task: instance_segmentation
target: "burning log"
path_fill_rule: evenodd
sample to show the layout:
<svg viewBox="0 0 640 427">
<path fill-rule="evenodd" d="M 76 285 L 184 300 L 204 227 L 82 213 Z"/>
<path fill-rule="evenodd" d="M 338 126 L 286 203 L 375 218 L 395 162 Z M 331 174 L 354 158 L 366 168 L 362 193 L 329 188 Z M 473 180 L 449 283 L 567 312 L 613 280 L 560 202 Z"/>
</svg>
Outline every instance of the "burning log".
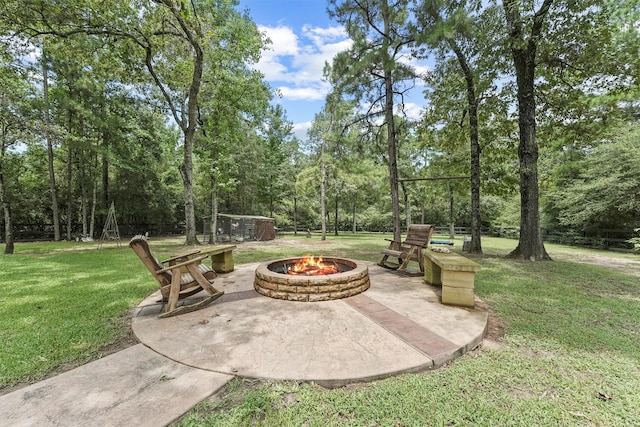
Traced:
<svg viewBox="0 0 640 427">
<path fill-rule="evenodd" d="M 309 255 L 300 259 L 293 265 L 289 267 L 287 273 L 293 275 L 305 275 L 309 276 L 333 274 L 341 271 L 336 263 L 325 263 L 320 255 L 317 259 L 313 256 Z"/>
</svg>

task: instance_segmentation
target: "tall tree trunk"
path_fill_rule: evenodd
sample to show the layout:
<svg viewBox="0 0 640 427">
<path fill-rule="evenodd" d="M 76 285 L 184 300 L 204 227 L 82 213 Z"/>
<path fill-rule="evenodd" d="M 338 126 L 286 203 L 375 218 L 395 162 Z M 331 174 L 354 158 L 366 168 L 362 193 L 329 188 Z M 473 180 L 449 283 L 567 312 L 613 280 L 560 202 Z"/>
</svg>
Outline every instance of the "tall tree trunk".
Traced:
<svg viewBox="0 0 640 427">
<path fill-rule="evenodd" d="M 95 176 L 93 182 L 92 199 L 92 203 L 90 216 L 89 231 L 89 236 L 92 240 L 94 238 L 95 230 L 95 216 L 97 204 L 97 188 L 98 186 L 96 177 Z"/>
<path fill-rule="evenodd" d="M 354 234 L 357 233 L 356 211 L 356 204 L 355 197 L 353 202 L 352 217 L 352 231 Z"/>
<path fill-rule="evenodd" d="M 43 84 L 44 108 L 44 120 L 45 124 L 48 160 L 49 178 L 51 197 L 54 234 L 54 241 L 61 241 L 60 228 L 59 209 L 58 205 L 54 165 L 54 159 L 53 146 L 51 132 L 51 122 L 49 108 L 48 72 L 48 65 L 44 47 L 43 46 L 42 57 Z"/>
<path fill-rule="evenodd" d="M 218 197 L 217 180 L 215 176 L 211 176 L 211 216 L 210 235 L 209 244 L 217 244 L 217 226 L 218 204 Z"/>
<path fill-rule="evenodd" d="M 67 204 L 66 239 L 67 241 L 71 241 L 72 229 L 71 231 L 72 225 L 73 212 L 72 207 L 73 203 L 72 180 L 72 169 L 73 155 L 70 144 L 68 145 L 67 160 Z"/>
<path fill-rule="evenodd" d="M 188 38 L 194 50 L 194 55 L 193 70 L 189 89 L 187 105 L 187 111 L 188 115 L 184 133 L 184 162 L 181 168 L 183 178 L 185 194 L 185 213 L 186 235 L 186 244 L 199 244 L 197 238 L 195 220 L 195 213 L 193 191 L 193 153 L 194 139 L 197 122 L 197 115 L 198 99 L 203 71 L 204 61 L 204 53 L 198 38 L 201 34 L 188 33 Z M 182 21 L 180 15 L 174 8 L 172 12 L 181 23 Z M 184 28 L 189 27 L 184 24 Z"/>
<path fill-rule="evenodd" d="M 81 199 L 82 222 L 82 233 L 83 237 L 87 237 L 89 234 L 89 222 L 88 224 L 89 218 L 89 201 L 86 186 L 83 182 L 81 185 L 82 201 Z"/>
<path fill-rule="evenodd" d="M 188 114 L 187 123 L 184 128 L 184 157 L 183 162 L 180 166 L 180 170 L 183 181 L 184 192 L 186 245 L 190 245 L 199 244 L 197 237 L 193 191 L 193 150 L 195 135 L 195 129 L 197 121 L 197 100 L 202 72 L 203 61 L 202 52 L 200 49 L 199 61 L 195 61 L 194 67 L 200 71 L 194 71 L 194 76 L 197 75 L 197 89 L 195 83 L 196 77 L 194 77 L 194 83 L 190 86 L 188 105 Z"/>
<path fill-rule="evenodd" d="M 183 181 L 184 193 L 185 219 L 185 223 L 186 245 L 200 244 L 197 238 L 195 219 L 195 212 L 193 192 L 193 149 L 197 119 L 196 115 L 197 111 L 197 100 L 202 72 L 203 60 L 203 54 L 200 49 L 198 58 L 200 59 L 195 61 L 194 66 L 198 71 L 194 71 L 194 77 L 193 82 L 190 88 L 187 110 L 187 122 L 184 128 L 184 157 L 183 162 L 180 166 L 180 170 Z"/>
<path fill-rule="evenodd" d="M 4 142 L 1 147 L 0 158 L 0 202 L 2 205 L 4 216 L 5 240 L 5 245 L 4 254 L 14 254 L 14 240 L 11 207 L 9 197 L 4 180 L 4 168 L 3 170 L 5 151 L 6 153 Z"/>
<path fill-rule="evenodd" d="M 539 203 L 538 168 L 537 169 L 538 149 L 536 138 L 535 111 L 535 103 L 533 93 L 533 78 L 526 77 L 527 71 L 517 66 L 518 84 L 519 121 L 520 139 L 518 154 L 520 162 L 520 185 L 521 205 L 520 228 L 519 245 L 509 256 L 517 258 L 533 261 L 550 259 L 543 244 L 540 224 Z"/>
<path fill-rule="evenodd" d="M 334 235 L 337 236 L 339 235 L 338 222 L 338 217 L 339 199 L 337 195 L 336 195 L 335 199 L 334 214 Z"/>
<path fill-rule="evenodd" d="M 91 201 L 91 208 L 89 226 L 89 236 L 92 240 L 94 238 L 95 224 L 97 203 L 98 191 L 98 183 L 99 165 L 98 148 L 97 146 L 93 156 L 93 165 L 91 169 L 92 192 Z"/>
<path fill-rule="evenodd" d="M 452 241 L 455 237 L 455 233 L 454 212 L 454 194 L 453 185 L 450 181 L 449 184 L 449 214 L 450 228 L 449 237 Z"/>
<path fill-rule="evenodd" d="M 0 197 L 2 200 L 2 205 L 4 214 L 5 230 L 5 245 L 4 254 L 14 254 L 14 240 L 12 219 L 11 208 L 9 201 L 6 195 L 6 190 L 2 188 L 4 185 L 2 176 L 0 173 Z"/>
<path fill-rule="evenodd" d="M 109 200 L 109 162 L 108 158 L 109 148 L 109 135 L 108 131 L 104 131 L 102 135 L 102 145 L 103 149 L 102 160 L 102 192 L 103 204 L 105 208 L 105 213 L 110 205 Z"/>
<path fill-rule="evenodd" d="M 162 0 L 161 3 L 167 6 L 173 16 L 177 21 L 182 32 L 180 36 L 187 40 L 193 50 L 193 69 L 186 99 L 186 110 L 177 107 L 172 97 L 156 72 L 154 64 L 152 45 L 144 46 L 146 51 L 145 62 L 146 67 L 168 104 L 174 119 L 179 125 L 183 134 L 183 149 L 184 155 L 183 162 L 179 167 L 183 183 L 185 214 L 185 232 L 187 245 L 199 244 L 197 237 L 193 191 L 193 154 L 195 134 L 197 125 L 198 97 L 201 86 L 204 63 L 204 53 L 201 42 L 203 36 L 202 30 L 198 25 L 194 30 L 186 20 L 180 9 L 170 0 Z"/>
<path fill-rule="evenodd" d="M 80 183 L 81 203 L 82 237 L 89 237 L 89 215 L 90 207 L 89 209 L 88 182 L 86 169 L 90 165 L 84 164 L 89 162 L 80 162 L 79 167 L 81 172 L 79 181 Z"/>
<path fill-rule="evenodd" d="M 293 200 L 294 204 L 293 215 L 293 220 L 294 236 L 297 236 L 297 197 L 294 193 Z"/>
<path fill-rule="evenodd" d="M 326 216 L 326 166 L 324 156 L 324 147 L 325 143 L 323 140 L 321 148 L 321 174 L 320 193 L 321 203 L 321 216 L 322 220 L 321 225 L 321 229 L 322 233 L 321 240 L 324 241 L 326 240 L 326 225 L 327 221 Z"/>
<path fill-rule="evenodd" d="M 390 188 L 392 208 L 393 232 L 393 240 L 397 241 L 401 241 L 401 232 L 402 234 L 399 201 L 399 193 L 397 161 L 394 117 L 393 114 L 393 90 L 391 80 L 390 71 L 387 79 L 385 77 L 386 107 L 387 135 L 388 143 L 388 165 L 390 180 Z"/>
<path fill-rule="evenodd" d="M 513 0 L 502 0 L 507 21 L 512 55 L 516 75 L 520 140 L 518 152 L 520 164 L 520 182 L 521 204 L 520 233 L 518 247 L 509 255 L 515 258 L 532 261 L 549 260 L 550 258 L 543 244 L 540 224 L 539 203 L 538 170 L 537 166 L 538 156 L 538 147 L 536 139 L 535 99 L 534 90 L 537 44 L 541 34 L 543 23 L 553 0 L 545 0 L 535 14 L 529 38 L 526 42 L 523 33 L 523 24 L 519 9 L 520 2 Z"/>
<path fill-rule="evenodd" d="M 193 175 L 192 152 L 189 154 L 185 154 L 183 163 L 179 168 L 183 182 L 184 194 L 185 220 L 185 224 L 186 244 L 189 245 L 199 244 L 196 232 L 195 215 L 195 211 L 193 193 Z M 184 150 L 187 151 L 186 137 Z M 190 151 L 192 151 L 192 142 L 190 142 Z"/>
<path fill-rule="evenodd" d="M 394 115 L 394 108 L 392 66 L 392 60 L 388 54 L 389 44 L 388 37 L 385 37 L 382 48 L 384 52 L 383 66 L 385 93 L 385 116 L 387 127 L 388 163 L 390 183 L 390 188 L 392 208 L 393 232 L 393 240 L 401 241 L 401 221 L 399 203 L 399 197 L 397 159 L 396 134 Z M 391 24 L 389 14 L 389 7 L 386 1 L 383 7 L 384 34 L 389 35 L 391 30 Z"/>
<path fill-rule="evenodd" d="M 405 226 L 408 228 L 411 224 L 412 223 L 411 218 L 411 204 L 410 200 L 406 186 L 404 182 L 400 182 L 403 194 L 405 219 Z"/>
<path fill-rule="evenodd" d="M 474 77 L 473 73 L 462 50 L 454 40 L 449 40 L 449 44 L 456 55 L 464 75 L 467 89 L 467 101 L 469 116 L 470 149 L 471 157 L 470 159 L 471 165 L 471 243 L 468 252 L 482 254 L 481 237 L 480 185 L 480 160 L 481 150 L 479 142 L 478 117 L 478 105 Z"/>
<path fill-rule="evenodd" d="M 471 126 L 471 240 L 469 251 L 471 253 L 482 254 L 481 233 L 482 222 L 481 217 L 480 190 L 480 157 L 481 151 L 478 138 L 477 109 L 474 104 L 474 119 L 475 123 Z M 472 118 L 470 111 L 470 123 Z"/>
</svg>

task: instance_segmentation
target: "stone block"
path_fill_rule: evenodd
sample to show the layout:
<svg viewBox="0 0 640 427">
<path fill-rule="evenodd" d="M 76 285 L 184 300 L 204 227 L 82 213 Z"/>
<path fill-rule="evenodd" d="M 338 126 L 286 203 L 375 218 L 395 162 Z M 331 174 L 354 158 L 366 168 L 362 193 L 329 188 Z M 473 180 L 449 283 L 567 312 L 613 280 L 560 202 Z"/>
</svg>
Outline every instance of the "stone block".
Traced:
<svg viewBox="0 0 640 427">
<path fill-rule="evenodd" d="M 276 283 L 272 283 L 268 281 L 260 279 L 257 276 L 254 282 L 254 285 L 262 289 L 267 289 L 275 291 L 279 290 L 278 289 L 278 284 Z"/>
<path fill-rule="evenodd" d="M 470 307 L 474 307 L 475 303 L 475 297 L 473 289 L 465 288 L 458 288 L 443 286 L 442 289 L 442 303 L 444 304 Z"/>
<path fill-rule="evenodd" d="M 211 254 L 211 263 L 212 267 L 216 272 L 221 273 L 226 273 L 234 271 L 234 263 L 232 255 L 232 249 L 228 250 L 218 254 Z"/>
<path fill-rule="evenodd" d="M 290 293 L 286 293 L 286 298 L 280 298 L 281 299 L 285 299 L 291 301 L 296 301 L 305 302 L 309 301 L 309 295 L 307 294 Z M 279 298 L 277 295 L 276 298 Z"/>
<path fill-rule="evenodd" d="M 442 283 L 441 276 L 441 272 L 440 268 L 436 265 L 432 264 L 428 266 L 425 264 L 424 280 L 428 283 L 434 285 L 441 285 Z"/>
<path fill-rule="evenodd" d="M 460 271 L 455 271 L 443 270 L 441 278 L 443 285 L 447 287 L 464 288 L 469 288 L 473 290 L 474 286 L 474 272 Z"/>
<path fill-rule="evenodd" d="M 319 293 L 315 294 L 308 294 L 308 298 L 307 301 L 312 302 L 316 302 L 327 301 L 331 299 L 331 295 L 328 293 Z"/>
<path fill-rule="evenodd" d="M 293 293 L 297 293 L 297 289 L 298 287 L 294 285 L 278 284 L 277 286 L 277 290 L 283 292 Z"/>
<path fill-rule="evenodd" d="M 275 292 L 276 291 L 262 287 L 256 288 L 256 290 L 261 294 L 268 297 L 273 297 L 273 295 Z"/>
<path fill-rule="evenodd" d="M 319 286 L 316 286 L 306 285 L 304 286 L 298 286 L 297 289 L 297 293 L 304 294 L 317 294 L 325 291 L 321 290 Z"/>
<path fill-rule="evenodd" d="M 344 287 L 340 284 L 329 283 L 319 287 L 322 293 L 323 292 L 336 292 L 342 289 Z"/>
</svg>

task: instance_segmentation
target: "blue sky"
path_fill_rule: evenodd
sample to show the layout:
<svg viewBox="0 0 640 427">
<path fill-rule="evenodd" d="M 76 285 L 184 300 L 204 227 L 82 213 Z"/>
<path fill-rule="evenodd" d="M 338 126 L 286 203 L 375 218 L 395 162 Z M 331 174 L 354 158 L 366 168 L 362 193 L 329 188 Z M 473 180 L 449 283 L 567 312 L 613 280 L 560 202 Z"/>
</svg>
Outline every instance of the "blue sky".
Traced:
<svg viewBox="0 0 640 427">
<path fill-rule="evenodd" d="M 330 20 L 326 11 L 327 2 L 322 0 L 240 0 L 240 10 L 248 9 L 250 15 L 261 31 L 271 39 L 272 43 L 269 50 L 263 52 L 262 59 L 256 66 L 263 74 L 273 89 L 277 89 L 281 96 L 274 101 L 280 103 L 287 112 L 287 117 L 294 125 L 294 133 L 302 140 L 306 140 L 306 131 L 310 126 L 315 114 L 321 110 L 330 87 L 322 81 L 322 73 L 325 61 L 330 63 L 334 55 L 350 47 L 351 42 L 341 25 L 334 21 Z M 417 118 L 420 110 L 421 89 L 417 88 L 417 100 L 404 105 L 410 117 Z"/>
<path fill-rule="evenodd" d="M 320 0 L 240 0 L 240 8 L 249 10 L 250 15 L 261 31 L 271 39 L 272 43 L 269 50 L 263 52 L 262 58 L 257 66 L 273 89 L 277 89 L 281 96 L 274 101 L 280 103 L 286 111 L 288 119 L 294 124 L 294 133 L 302 140 L 306 139 L 306 132 L 315 116 L 322 108 L 329 86 L 322 81 L 322 72 L 325 61 L 331 62 L 334 55 L 350 46 L 350 40 L 340 25 L 330 20 L 326 11 L 327 2 Z"/>
</svg>

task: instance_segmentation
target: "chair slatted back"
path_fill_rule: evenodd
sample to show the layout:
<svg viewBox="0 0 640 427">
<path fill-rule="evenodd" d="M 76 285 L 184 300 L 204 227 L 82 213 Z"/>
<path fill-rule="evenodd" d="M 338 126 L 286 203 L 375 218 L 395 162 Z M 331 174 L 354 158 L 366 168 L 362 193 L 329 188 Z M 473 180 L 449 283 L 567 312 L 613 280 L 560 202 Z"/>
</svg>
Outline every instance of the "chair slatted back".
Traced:
<svg viewBox="0 0 640 427">
<path fill-rule="evenodd" d="M 432 235 L 435 229 L 435 226 L 427 224 L 413 224 L 409 225 L 406 238 L 403 243 L 405 245 L 410 245 L 423 247 L 427 247 L 430 241 Z"/>
<path fill-rule="evenodd" d="M 129 244 L 130 247 L 160 284 L 160 286 L 165 286 L 171 284 L 171 276 L 168 272 L 158 273 L 163 267 L 156 257 L 152 253 L 145 237 L 140 235 L 137 235 L 132 238 Z"/>
</svg>

